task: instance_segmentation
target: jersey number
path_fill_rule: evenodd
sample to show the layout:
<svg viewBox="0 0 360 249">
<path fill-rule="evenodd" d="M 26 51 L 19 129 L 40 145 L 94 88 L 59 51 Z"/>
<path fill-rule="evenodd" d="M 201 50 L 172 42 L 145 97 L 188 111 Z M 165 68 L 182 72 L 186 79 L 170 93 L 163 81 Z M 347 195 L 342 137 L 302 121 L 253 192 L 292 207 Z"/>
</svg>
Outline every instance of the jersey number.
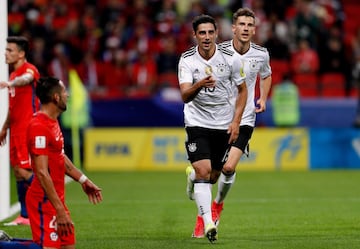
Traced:
<svg viewBox="0 0 360 249">
<path fill-rule="evenodd" d="M 205 92 L 214 92 L 215 91 L 215 87 L 209 88 L 205 87 Z"/>
<path fill-rule="evenodd" d="M 53 216 L 52 220 L 49 222 L 49 228 L 52 228 L 57 229 L 56 218 L 56 216 Z"/>
</svg>

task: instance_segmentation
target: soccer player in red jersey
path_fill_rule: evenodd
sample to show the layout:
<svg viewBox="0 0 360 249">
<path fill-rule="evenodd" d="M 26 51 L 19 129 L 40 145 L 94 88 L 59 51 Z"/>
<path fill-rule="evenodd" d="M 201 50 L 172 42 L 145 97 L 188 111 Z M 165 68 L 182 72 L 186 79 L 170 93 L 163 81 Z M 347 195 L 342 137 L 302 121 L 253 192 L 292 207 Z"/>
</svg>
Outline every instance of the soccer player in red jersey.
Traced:
<svg viewBox="0 0 360 249">
<path fill-rule="evenodd" d="M 13 221 L 9 223 L 5 223 L 5 225 L 29 225 L 28 216 L 25 203 L 25 197 L 28 187 L 32 181 L 33 175 L 30 164 L 28 150 L 26 146 L 26 132 L 29 122 L 32 117 L 33 113 L 39 109 L 39 100 L 36 98 L 34 88 L 35 90 L 36 82 L 40 76 L 37 68 L 26 60 L 29 48 L 29 42 L 25 37 L 17 36 L 7 37 L 7 43 L 5 55 L 6 63 L 9 65 L 11 73 L 8 81 L 0 81 L 0 89 L 9 88 L 9 108 L 7 117 L 0 131 L 0 146 L 5 144 L 8 130 L 10 127 L 10 161 L 16 178 L 17 186 L 18 199 L 21 205 L 20 215 Z"/>
<path fill-rule="evenodd" d="M 27 143 L 31 158 L 31 162 L 34 173 L 34 179 L 30 187 L 26 196 L 26 202 L 31 226 L 33 241 L 45 249 L 56 248 L 71 249 L 75 248 L 75 242 L 74 225 L 70 217 L 70 213 L 65 203 L 65 175 L 81 183 L 82 188 L 87 195 L 91 203 L 96 204 L 102 201 L 102 194 L 101 189 L 97 186 L 78 169 L 77 169 L 64 152 L 64 139 L 57 119 L 61 113 L 65 111 L 68 94 L 62 81 L 51 77 L 46 77 L 39 80 L 36 89 L 36 94 L 40 100 L 41 104 L 41 109 L 34 116 L 29 125 L 27 132 Z"/>
</svg>

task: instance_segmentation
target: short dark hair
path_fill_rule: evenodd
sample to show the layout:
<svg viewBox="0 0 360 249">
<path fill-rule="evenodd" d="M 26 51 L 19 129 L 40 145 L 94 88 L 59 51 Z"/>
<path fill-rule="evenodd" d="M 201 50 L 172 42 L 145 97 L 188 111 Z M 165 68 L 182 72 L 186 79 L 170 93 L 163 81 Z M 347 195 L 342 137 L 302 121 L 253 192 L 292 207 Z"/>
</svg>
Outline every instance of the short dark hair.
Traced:
<svg viewBox="0 0 360 249">
<path fill-rule="evenodd" d="M 247 8 L 239 8 L 233 15 L 233 24 L 235 24 L 238 18 L 239 17 L 241 16 L 252 17 L 254 20 L 255 23 L 255 14 L 251 9 Z"/>
<path fill-rule="evenodd" d="M 7 42 L 10 43 L 15 43 L 20 51 L 24 51 L 25 53 L 25 55 L 26 57 L 29 51 L 29 42 L 27 38 L 23 36 L 10 36 L 7 38 Z"/>
<path fill-rule="evenodd" d="M 45 104 L 49 103 L 53 101 L 53 94 L 56 93 L 60 93 L 61 89 L 60 80 L 54 77 L 49 76 L 51 77 L 41 77 L 38 81 L 36 87 L 36 95 L 39 99 L 41 103 L 41 104 Z"/>
<path fill-rule="evenodd" d="M 215 30 L 217 30 L 217 27 L 216 22 L 214 18 L 208 15 L 203 14 L 198 16 L 197 16 L 194 18 L 192 23 L 193 31 L 196 33 L 197 30 L 199 25 L 205 23 L 212 23 L 214 26 Z"/>
</svg>

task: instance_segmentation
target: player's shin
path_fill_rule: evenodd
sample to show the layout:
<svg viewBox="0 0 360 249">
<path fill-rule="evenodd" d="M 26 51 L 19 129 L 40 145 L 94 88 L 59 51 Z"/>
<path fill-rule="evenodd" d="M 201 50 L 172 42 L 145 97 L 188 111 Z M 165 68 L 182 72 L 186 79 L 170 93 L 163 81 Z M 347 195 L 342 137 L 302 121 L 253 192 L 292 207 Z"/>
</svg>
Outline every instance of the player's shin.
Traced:
<svg viewBox="0 0 360 249">
<path fill-rule="evenodd" d="M 236 173 L 234 172 L 229 174 L 225 174 L 222 172 L 219 178 L 218 183 L 218 187 L 217 194 L 215 200 L 216 203 L 222 203 L 226 197 L 228 193 L 235 181 L 236 175 Z"/>
<path fill-rule="evenodd" d="M 205 225 L 205 226 L 210 223 L 212 223 L 211 208 L 211 198 L 212 200 L 210 188 L 209 185 L 211 184 L 208 182 L 196 182 L 195 180 L 194 189 L 194 195 L 196 203 L 198 208 L 199 214 L 203 217 Z"/>
</svg>

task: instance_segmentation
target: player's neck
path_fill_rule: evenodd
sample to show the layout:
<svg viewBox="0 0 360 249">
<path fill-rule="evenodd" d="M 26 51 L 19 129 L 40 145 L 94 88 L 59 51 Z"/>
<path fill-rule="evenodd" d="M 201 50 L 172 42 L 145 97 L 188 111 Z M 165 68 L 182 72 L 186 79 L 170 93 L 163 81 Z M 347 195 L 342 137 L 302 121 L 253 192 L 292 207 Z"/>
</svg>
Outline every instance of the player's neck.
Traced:
<svg viewBox="0 0 360 249">
<path fill-rule="evenodd" d="M 216 46 L 215 48 L 215 46 L 209 50 L 200 49 L 199 47 L 199 52 L 200 56 L 206 60 L 209 60 L 215 53 Z"/>
<path fill-rule="evenodd" d="M 48 116 L 50 119 L 57 120 L 57 119 L 60 114 L 57 110 L 53 108 L 54 107 L 50 105 L 52 104 L 43 104 L 41 107 L 40 111 L 39 112 L 44 114 Z"/>
<path fill-rule="evenodd" d="M 12 64 L 12 68 L 15 70 L 16 70 L 22 66 L 26 61 L 27 60 L 21 59 L 16 62 L 17 63 Z"/>
<path fill-rule="evenodd" d="M 234 47 L 236 51 L 240 54 L 245 54 L 250 48 L 250 42 L 242 42 L 238 40 L 234 39 L 233 42 Z"/>
</svg>

